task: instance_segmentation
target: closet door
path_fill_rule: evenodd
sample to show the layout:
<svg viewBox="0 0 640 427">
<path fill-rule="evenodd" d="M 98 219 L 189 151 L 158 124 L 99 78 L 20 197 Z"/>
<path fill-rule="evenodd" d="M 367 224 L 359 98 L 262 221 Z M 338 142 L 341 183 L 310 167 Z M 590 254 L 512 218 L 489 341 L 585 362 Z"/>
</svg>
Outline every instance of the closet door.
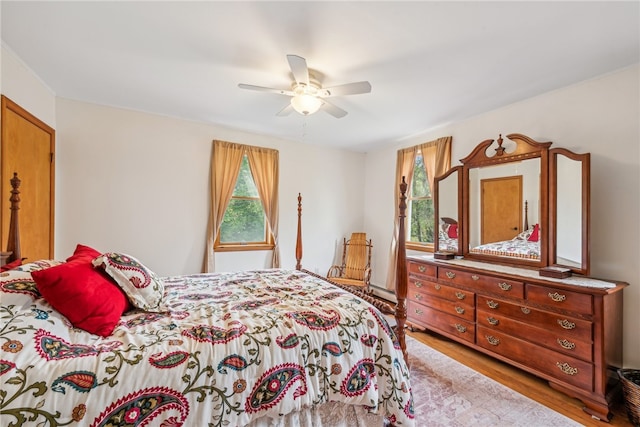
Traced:
<svg viewBox="0 0 640 427">
<path fill-rule="evenodd" d="M 53 258 L 54 238 L 54 171 L 55 131 L 50 127 L 9 99 L 2 95 L 1 100 L 1 133 L 2 137 L 0 145 L 0 214 L 1 220 L 0 247 L 6 249 L 10 216 L 11 179 L 15 171 L 21 181 L 19 219 L 21 256 L 30 261 Z"/>
</svg>

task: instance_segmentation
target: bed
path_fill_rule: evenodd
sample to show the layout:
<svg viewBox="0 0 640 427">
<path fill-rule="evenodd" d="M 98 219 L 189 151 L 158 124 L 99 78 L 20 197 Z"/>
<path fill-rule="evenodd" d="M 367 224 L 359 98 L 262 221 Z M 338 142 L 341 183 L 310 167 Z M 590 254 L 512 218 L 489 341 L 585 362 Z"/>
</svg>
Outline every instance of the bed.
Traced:
<svg viewBox="0 0 640 427">
<path fill-rule="evenodd" d="M 540 229 L 537 223 L 530 227 L 528 223 L 528 204 L 525 200 L 524 207 L 525 218 L 524 216 L 523 231 L 510 240 L 492 242 L 476 246 L 471 248 L 470 252 L 474 254 L 491 255 L 497 256 L 535 260 L 540 260 Z"/>
<path fill-rule="evenodd" d="M 391 327 L 384 312 L 385 306 L 336 285 L 300 268 L 302 252 L 300 226 L 301 200 L 298 195 L 298 217 L 297 268 L 186 275 L 160 278 L 130 254 L 102 253 L 82 244 L 65 260 L 28 260 L 21 265 L 19 245 L 8 245 L 9 265 L 0 275 L 0 347 L 0 425 L 172 426 L 333 426 L 414 425 L 412 397 L 404 333 L 406 314 L 406 268 L 398 268 L 398 303 L 394 309 L 396 328 Z M 83 313 L 90 306 L 118 314 L 104 330 L 104 313 Z M 95 292 L 92 278 L 82 283 L 82 292 L 65 294 L 86 274 L 96 278 Z M 404 239 L 400 238 L 398 261 L 404 267 Z M 42 277 L 60 279 L 51 287 Z M 91 322 L 99 324 L 93 334 L 83 329 L 96 327 Z M 119 281 L 128 279 L 130 289 Z M 402 230 L 405 215 L 401 207 Z"/>
<path fill-rule="evenodd" d="M 441 217 L 439 223 L 439 233 L 438 250 L 442 252 L 449 252 L 458 253 L 458 223 L 455 219 L 448 217 Z"/>
</svg>

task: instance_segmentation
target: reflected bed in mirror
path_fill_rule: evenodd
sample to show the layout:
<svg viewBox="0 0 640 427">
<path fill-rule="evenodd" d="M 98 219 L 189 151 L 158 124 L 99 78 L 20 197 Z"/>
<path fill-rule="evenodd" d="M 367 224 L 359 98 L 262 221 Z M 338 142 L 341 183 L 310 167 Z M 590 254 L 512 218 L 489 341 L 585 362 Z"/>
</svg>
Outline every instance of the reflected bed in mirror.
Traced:
<svg viewBox="0 0 640 427">
<path fill-rule="evenodd" d="M 436 217 L 439 225 L 438 232 L 438 238 L 435 243 L 435 251 L 442 254 L 457 255 L 461 253 L 461 244 L 460 244 L 462 232 L 460 221 L 461 216 L 462 196 L 462 171 L 460 165 L 451 169 L 444 174 L 434 179 L 434 198 L 437 202 L 434 205 Z"/>
<path fill-rule="evenodd" d="M 451 252 L 456 253 L 458 250 L 458 240 L 459 236 L 458 231 L 458 223 L 455 219 L 448 217 L 440 217 L 439 241 L 438 250 L 442 252 Z"/>
</svg>

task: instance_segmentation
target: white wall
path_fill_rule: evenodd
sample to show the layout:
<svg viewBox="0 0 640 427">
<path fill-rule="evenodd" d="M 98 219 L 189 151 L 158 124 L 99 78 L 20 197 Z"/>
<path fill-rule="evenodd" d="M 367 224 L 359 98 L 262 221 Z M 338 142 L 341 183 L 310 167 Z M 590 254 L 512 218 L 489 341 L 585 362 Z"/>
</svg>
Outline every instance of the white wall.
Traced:
<svg viewBox="0 0 640 427">
<path fill-rule="evenodd" d="M 361 227 L 363 200 L 361 194 L 364 154 L 323 148 L 308 144 L 280 140 L 200 123 L 62 99 L 57 99 L 57 105 L 56 206 L 56 256 L 70 254 L 78 241 L 103 250 L 122 251 L 138 257 L 160 276 L 201 272 L 209 207 L 209 174 L 212 140 L 217 139 L 278 149 L 280 153 L 280 238 L 282 267 L 294 267 L 298 192 L 303 195 L 303 267 L 325 273 L 333 259 L 333 243 L 352 229 Z M 216 254 L 216 271 L 270 267 L 270 256 L 266 251 Z"/>
<path fill-rule="evenodd" d="M 53 91 L 41 81 L 39 77 L 32 72 L 9 48 L 3 44 L 0 48 L 0 86 L 4 95 L 53 128 L 55 128 L 55 95 Z"/>
<path fill-rule="evenodd" d="M 638 259 L 638 246 L 640 239 L 640 67 L 636 65 L 619 71 L 517 103 L 461 122 L 426 131 L 422 134 L 368 154 L 366 159 L 365 204 L 365 227 L 377 244 L 374 263 L 373 282 L 384 287 L 388 265 L 386 258 L 390 245 L 395 204 L 393 188 L 397 149 L 414 145 L 448 135 L 453 136 L 452 152 L 453 166 L 457 165 L 477 144 L 486 139 L 496 139 L 498 134 L 521 133 L 541 141 L 553 141 L 555 145 L 580 153 L 591 152 L 591 269 L 592 276 L 626 281 L 631 285 L 624 290 L 624 365 L 640 369 L 640 335 L 637 328 L 640 323 L 640 263 Z"/>
</svg>

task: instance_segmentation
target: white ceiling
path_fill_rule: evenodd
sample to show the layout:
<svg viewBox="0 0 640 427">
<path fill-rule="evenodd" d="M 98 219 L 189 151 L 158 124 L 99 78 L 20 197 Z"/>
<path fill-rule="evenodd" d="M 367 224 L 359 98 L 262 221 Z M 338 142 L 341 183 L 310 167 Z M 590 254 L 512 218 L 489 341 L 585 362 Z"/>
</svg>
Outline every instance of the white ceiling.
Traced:
<svg viewBox="0 0 640 427">
<path fill-rule="evenodd" d="M 440 125 L 465 119 L 483 112 L 640 62 L 640 1 L 497 2 L 397 2 L 331 1 L 313 2 L 115 1 L 109 2 L 1 1 L 1 30 L 3 45 L 15 53 L 60 97 L 211 123 L 281 138 L 362 151 L 415 135 Z M 285 55 L 295 54 L 306 58 L 309 67 L 324 73 L 324 87 L 368 79 L 372 86 L 372 93 L 332 98 L 333 103 L 349 112 L 339 120 L 321 111 L 306 118 L 296 113 L 286 117 L 275 116 L 288 102 L 288 97 L 239 89 L 238 83 L 289 89 L 292 78 Z"/>
</svg>

